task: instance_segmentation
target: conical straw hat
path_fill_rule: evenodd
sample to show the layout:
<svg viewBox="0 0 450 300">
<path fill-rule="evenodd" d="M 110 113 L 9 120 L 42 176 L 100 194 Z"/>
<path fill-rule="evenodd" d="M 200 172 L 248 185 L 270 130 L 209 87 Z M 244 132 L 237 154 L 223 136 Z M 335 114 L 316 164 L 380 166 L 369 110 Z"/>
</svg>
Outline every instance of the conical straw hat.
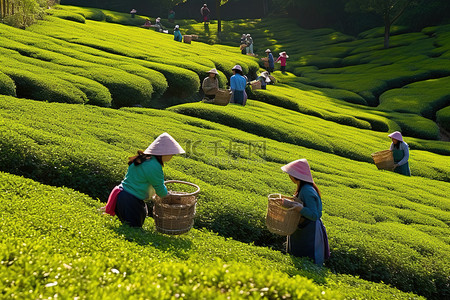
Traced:
<svg viewBox="0 0 450 300">
<path fill-rule="evenodd" d="M 156 138 L 149 146 L 144 152 L 145 154 L 158 155 L 173 155 L 186 153 L 176 140 L 167 133 L 165 132 Z"/>
<path fill-rule="evenodd" d="M 306 159 L 301 159 L 294 161 L 280 168 L 282 169 L 282 170 L 297 179 L 308 182 L 313 183 L 314 183 L 311 172 L 310 167 Z"/>
<path fill-rule="evenodd" d="M 403 139 L 402 134 L 398 131 L 396 131 L 392 133 L 387 136 L 395 139 L 399 141 L 403 141 Z"/>
</svg>

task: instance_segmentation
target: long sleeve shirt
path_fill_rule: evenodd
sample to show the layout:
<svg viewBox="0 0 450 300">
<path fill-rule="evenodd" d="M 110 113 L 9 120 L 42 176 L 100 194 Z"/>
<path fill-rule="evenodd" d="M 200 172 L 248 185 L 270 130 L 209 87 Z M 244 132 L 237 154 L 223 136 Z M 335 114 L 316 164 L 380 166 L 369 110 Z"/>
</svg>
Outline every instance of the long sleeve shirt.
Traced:
<svg viewBox="0 0 450 300">
<path fill-rule="evenodd" d="M 303 209 L 300 211 L 301 215 L 310 220 L 315 221 L 321 218 L 322 214 L 322 204 L 321 199 L 317 192 L 312 185 L 306 184 L 301 188 L 299 197 L 301 201 L 303 201 L 304 205 Z"/>
<path fill-rule="evenodd" d="M 274 59 L 272 53 L 269 53 L 268 56 L 269 67 L 274 68 Z"/>
<path fill-rule="evenodd" d="M 158 196 L 162 197 L 166 196 L 168 192 L 166 187 L 164 183 L 164 176 L 161 164 L 158 161 L 155 157 L 151 157 L 151 158 L 143 162 L 137 166 L 133 164 L 129 165 L 127 173 L 124 179 L 121 184 L 123 189 L 127 192 L 142 200 L 148 199 L 149 194 L 149 190 L 152 185 L 155 191 Z"/>
<path fill-rule="evenodd" d="M 230 86 L 231 90 L 242 91 L 244 91 L 247 83 L 247 81 L 245 77 L 240 75 L 241 74 L 236 74 L 230 77 Z"/>
<path fill-rule="evenodd" d="M 403 165 L 407 163 L 409 158 L 409 147 L 405 142 L 401 142 L 399 141 L 400 144 L 398 149 L 396 148 L 394 148 L 394 144 L 392 143 L 391 142 L 390 149 L 391 151 L 396 150 L 403 150 L 404 152 L 404 156 L 402 160 L 401 160 L 397 163 L 399 166 Z"/>
<path fill-rule="evenodd" d="M 280 61 L 281 65 L 282 66 L 286 66 L 286 57 L 282 56 L 279 56 L 275 62 L 275 63 L 279 61 Z"/>
<path fill-rule="evenodd" d="M 174 40 L 180 42 L 182 41 L 182 36 L 180 30 L 174 30 Z"/>
<path fill-rule="evenodd" d="M 217 93 L 219 87 L 217 78 L 210 78 L 209 76 L 205 78 L 202 83 L 202 88 L 205 94 L 208 95 L 213 95 Z"/>
</svg>

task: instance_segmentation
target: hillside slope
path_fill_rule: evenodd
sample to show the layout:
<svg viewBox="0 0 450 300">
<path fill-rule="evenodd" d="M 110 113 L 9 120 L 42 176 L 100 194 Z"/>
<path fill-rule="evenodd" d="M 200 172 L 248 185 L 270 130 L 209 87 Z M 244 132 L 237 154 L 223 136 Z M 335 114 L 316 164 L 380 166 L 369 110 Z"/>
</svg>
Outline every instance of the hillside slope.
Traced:
<svg viewBox="0 0 450 300">
<path fill-rule="evenodd" d="M 370 159 L 370 153 L 389 147 L 388 131 L 410 128 L 411 135 L 436 138 L 434 121 L 418 114 L 423 110 L 412 108 L 406 113 L 368 107 L 367 99 L 353 90 L 317 87 L 315 79 L 274 72 L 281 84 L 253 92 L 246 107 L 234 106 L 220 107 L 199 103 L 176 105 L 165 111 L 138 107 L 102 108 L 141 105 L 163 107 L 196 100 L 200 81 L 211 67 L 219 68 L 221 85 L 225 84 L 235 63 L 243 64 L 246 73 L 254 74 L 258 69 L 257 60 L 240 54 L 235 47 L 197 43 L 183 44 L 174 42 L 171 36 L 140 28 L 109 23 L 127 23 L 130 18 L 124 14 L 107 12 L 95 21 L 100 11 L 72 7 L 73 13 L 61 9 L 52 16 L 26 30 L 17 30 L 0 24 L 0 168 L 3 173 L 2 234 L 16 233 L 2 249 L 2 265 L 9 278 L 1 288 L 12 294 L 33 287 L 30 299 L 54 291 L 63 292 L 39 265 L 50 265 L 54 271 L 63 264 L 66 281 L 77 287 L 63 295 L 89 295 L 89 291 L 75 283 L 85 276 L 91 291 L 100 286 L 90 276 L 104 279 L 105 290 L 92 295 L 102 297 L 107 292 L 129 295 L 126 286 L 142 295 L 160 288 L 145 286 L 148 269 L 154 274 L 173 274 L 179 288 L 173 288 L 165 281 L 160 286 L 162 299 L 185 293 L 184 297 L 222 297 L 239 295 L 234 286 L 241 287 L 246 296 L 277 298 L 288 294 L 294 298 L 306 292 L 312 298 L 368 298 L 417 297 L 385 286 L 361 281 L 345 275 L 332 275 L 324 270 L 308 270 L 308 264 L 281 253 L 245 245 L 241 242 L 282 250 L 284 239 L 268 232 L 264 221 L 268 193 L 293 193 L 293 186 L 279 166 L 301 157 L 307 158 L 323 195 L 324 209 L 323 219 L 329 233 L 332 257 L 326 264 L 336 274 L 353 274 L 374 282 L 385 282 L 401 290 L 436 299 L 449 297 L 450 203 L 448 198 L 450 165 L 448 143 L 405 136 L 411 147 L 412 178 L 377 170 Z M 175 157 L 164 169 L 167 178 L 191 181 L 202 186 L 195 228 L 189 235 L 173 238 L 156 234 L 149 219 L 143 232 L 135 233 L 119 226 L 118 221 L 100 217 L 95 210 L 124 175 L 127 158 L 146 146 L 165 130 L 174 136 L 187 151 L 185 156 Z M 348 37 L 325 30 L 303 32 L 310 42 L 324 44 L 316 51 L 324 51 L 339 42 L 352 42 Z M 126 259 L 135 261 L 128 269 L 124 259 L 115 255 L 109 263 L 101 260 L 110 243 L 103 246 L 94 238 L 96 233 L 117 242 Z M 244 254 L 227 251 L 218 253 L 196 242 L 216 239 L 223 248 L 245 248 Z M 43 276 L 18 282 L 13 279 L 22 268 L 29 274 L 42 271 Z M 274 290 L 261 284 L 272 281 L 268 271 L 273 264 L 283 282 L 274 283 Z M 76 253 L 84 253 L 81 246 L 68 250 L 75 243 L 92 245 L 93 255 L 80 259 Z M 426 101 L 441 106 L 445 88 Z M 231 273 L 244 273 L 228 279 L 222 261 L 233 264 Z M 71 269 L 64 266 L 66 260 L 76 263 L 76 275 L 70 280 Z M 410 86 L 411 91 L 422 91 L 435 81 Z M 255 21 L 248 29 L 263 34 L 265 27 Z M 90 197 L 69 191 L 67 197 L 60 193 L 61 187 L 69 187 Z M 162 273 L 151 262 L 164 260 L 170 255 L 169 262 L 161 264 Z M 118 272 L 123 275 L 122 269 L 133 278 L 110 279 Z M 197 264 L 205 258 L 214 262 L 206 265 L 207 273 Z M 41 185 L 9 174 L 21 175 L 56 188 Z M 28 209 L 22 204 L 30 199 L 41 199 Z M 27 252 L 39 263 L 29 268 Z M 296 278 L 295 274 L 313 278 L 315 284 Z M 280 35 L 280 43 L 296 44 L 285 36 Z M 75 231 L 62 225 L 66 222 L 84 230 Z M 437 115 L 445 121 L 447 111 L 444 107 Z M 136 253 L 153 259 L 145 263 Z M 292 285 L 304 284 L 305 288 L 292 290 Z M 57 208 L 61 205 L 68 213 L 60 214 Z M 259 283 L 246 285 L 256 276 Z M 41 213 L 45 202 L 51 209 Z M 398 97 L 396 89 L 387 98 Z M 169 254 L 156 250 L 165 246 Z M 73 212 L 77 205 L 84 208 L 79 212 Z M 10 194 L 14 203 L 7 207 Z M 64 237 L 59 245 L 58 234 Z M 53 254 L 59 261 L 50 261 Z M 62 205 L 58 197 L 69 205 Z"/>
</svg>

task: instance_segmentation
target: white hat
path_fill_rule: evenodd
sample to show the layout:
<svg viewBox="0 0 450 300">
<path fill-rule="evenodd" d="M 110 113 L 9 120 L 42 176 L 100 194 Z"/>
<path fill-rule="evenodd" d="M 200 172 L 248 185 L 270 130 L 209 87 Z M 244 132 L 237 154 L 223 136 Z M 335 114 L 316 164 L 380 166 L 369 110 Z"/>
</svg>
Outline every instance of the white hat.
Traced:
<svg viewBox="0 0 450 300">
<path fill-rule="evenodd" d="M 206 73 L 212 73 L 218 75 L 219 75 L 218 71 L 214 68 L 210 70 Z"/>
<path fill-rule="evenodd" d="M 240 65 L 236 65 L 231 69 L 234 70 L 238 70 L 242 72 L 242 67 Z"/>
<path fill-rule="evenodd" d="M 164 133 L 157 137 L 149 146 L 144 152 L 144 154 L 159 155 L 171 155 L 182 154 L 186 152 L 184 150 L 175 139 L 168 134 L 169 133 L 164 132 Z"/>
<path fill-rule="evenodd" d="M 161 20 L 161 18 L 159 17 L 157 17 L 156 20 L 157 21 Z"/>
<path fill-rule="evenodd" d="M 263 72 L 259 75 L 265 78 L 265 82 L 268 83 L 271 81 L 269 77 L 269 72 L 267 71 L 265 71 Z"/>
<path fill-rule="evenodd" d="M 266 53 L 268 53 L 272 51 L 270 49 L 266 49 L 265 52 Z"/>
<path fill-rule="evenodd" d="M 179 25 L 175 25 L 175 29 L 179 29 Z"/>
</svg>

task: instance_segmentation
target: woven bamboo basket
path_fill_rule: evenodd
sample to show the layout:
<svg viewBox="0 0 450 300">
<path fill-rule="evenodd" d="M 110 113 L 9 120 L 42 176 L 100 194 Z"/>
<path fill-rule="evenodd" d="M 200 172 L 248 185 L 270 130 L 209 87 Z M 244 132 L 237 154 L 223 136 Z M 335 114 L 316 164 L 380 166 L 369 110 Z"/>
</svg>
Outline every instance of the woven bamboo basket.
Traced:
<svg viewBox="0 0 450 300">
<path fill-rule="evenodd" d="M 296 230 L 300 221 L 301 216 L 299 212 L 295 210 L 295 207 L 287 208 L 283 207 L 282 202 L 282 198 L 293 200 L 293 198 L 291 197 L 284 196 L 280 194 L 270 194 L 268 197 L 268 203 L 266 221 L 266 225 L 269 231 L 275 234 L 285 236 L 293 234 Z"/>
<path fill-rule="evenodd" d="M 191 44 L 192 38 L 192 36 L 190 35 L 184 35 L 183 38 L 184 43 L 186 43 Z"/>
<path fill-rule="evenodd" d="M 229 104 L 231 97 L 231 91 L 230 91 L 226 89 L 219 89 L 216 94 L 214 100 L 213 104 L 225 106 Z"/>
<path fill-rule="evenodd" d="M 187 232 L 193 227 L 196 210 L 196 202 L 197 204 L 196 196 L 200 191 L 200 187 L 192 183 L 175 180 L 167 180 L 164 184 L 176 183 L 189 185 L 195 187 L 195 191 L 191 193 L 174 191 L 170 191 L 168 196 L 161 198 L 156 195 L 153 196 L 154 204 L 153 215 L 157 231 L 165 234 L 174 235 L 182 234 Z"/>
<path fill-rule="evenodd" d="M 245 44 L 240 44 L 240 50 L 242 50 L 246 48 L 248 46 Z"/>
<path fill-rule="evenodd" d="M 257 80 L 253 81 L 251 83 L 252 90 L 253 90 L 261 89 L 261 81 Z"/>
<path fill-rule="evenodd" d="M 198 35 L 191 35 L 191 40 L 194 41 L 198 41 Z"/>
<path fill-rule="evenodd" d="M 391 172 L 394 168 L 394 162 L 393 155 L 391 150 L 384 150 L 382 151 L 376 152 L 371 154 L 372 157 L 378 169 L 391 170 Z"/>
</svg>

